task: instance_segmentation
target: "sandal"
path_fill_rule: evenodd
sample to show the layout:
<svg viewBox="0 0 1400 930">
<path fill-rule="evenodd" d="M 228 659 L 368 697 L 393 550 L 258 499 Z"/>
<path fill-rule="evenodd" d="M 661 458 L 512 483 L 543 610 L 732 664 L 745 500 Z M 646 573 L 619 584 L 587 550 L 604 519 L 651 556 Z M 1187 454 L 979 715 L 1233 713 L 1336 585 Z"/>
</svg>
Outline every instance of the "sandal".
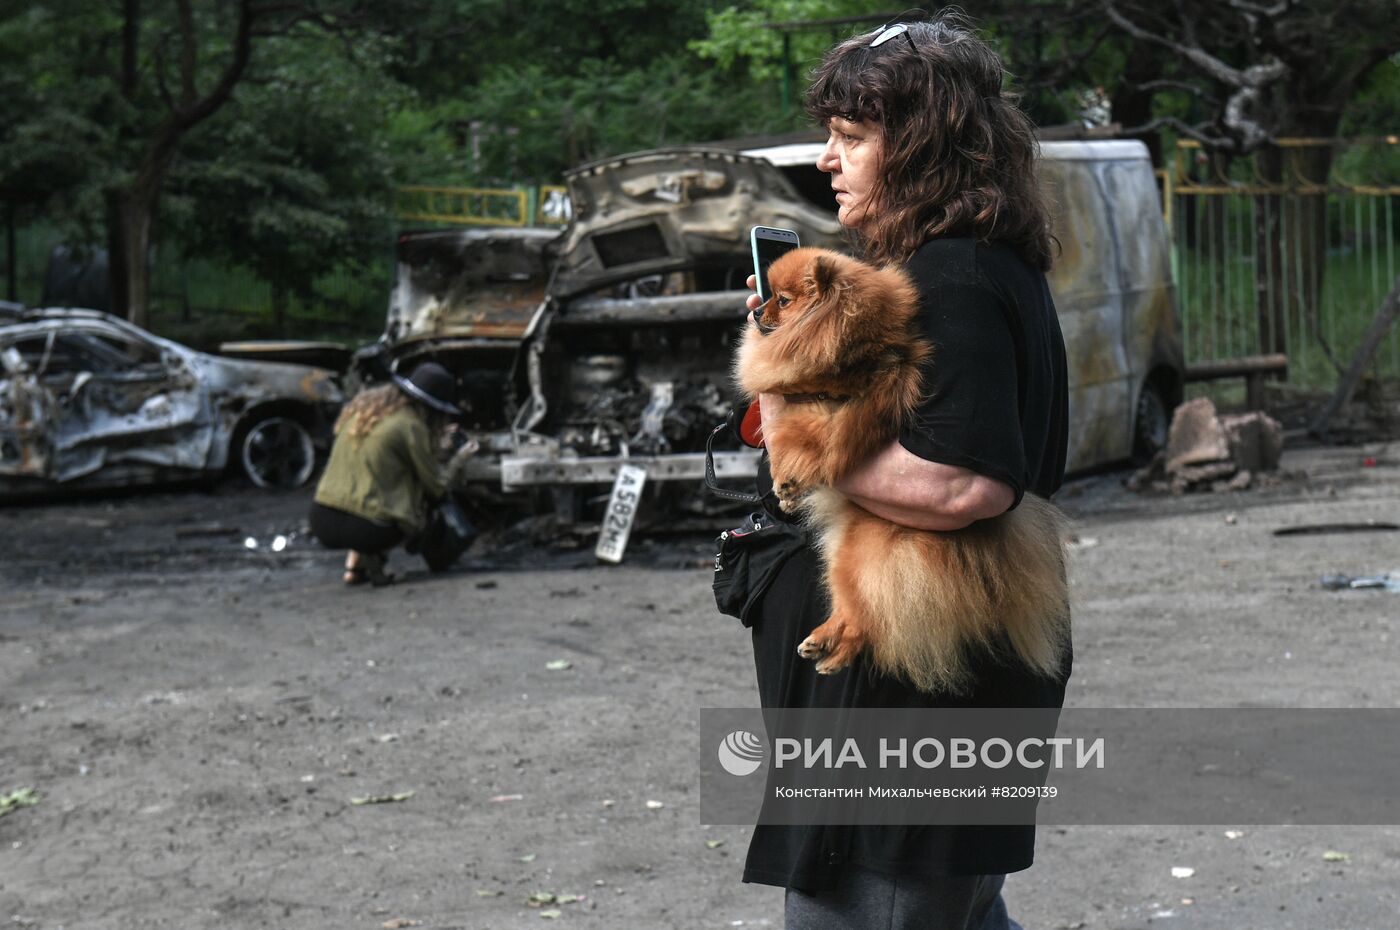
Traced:
<svg viewBox="0 0 1400 930">
<path fill-rule="evenodd" d="M 382 554 L 362 554 L 360 564 L 355 570 L 374 587 L 381 587 L 390 585 L 394 583 L 395 577 L 384 570 L 386 560 Z"/>
</svg>

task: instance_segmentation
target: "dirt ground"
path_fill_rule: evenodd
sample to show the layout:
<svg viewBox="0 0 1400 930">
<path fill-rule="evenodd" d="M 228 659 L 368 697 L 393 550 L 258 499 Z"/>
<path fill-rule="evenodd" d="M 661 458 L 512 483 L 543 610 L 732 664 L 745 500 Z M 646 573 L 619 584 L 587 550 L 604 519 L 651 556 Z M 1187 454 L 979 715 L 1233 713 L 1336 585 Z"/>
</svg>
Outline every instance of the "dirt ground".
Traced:
<svg viewBox="0 0 1400 930">
<path fill-rule="evenodd" d="M 280 553 L 270 543 L 300 529 L 307 499 L 225 487 L 8 507 L 0 512 L 0 792 L 30 784 L 42 801 L 0 817 L 0 922 L 37 928 L 222 928 L 535 927 L 554 910 L 559 925 L 619 928 L 781 927 L 782 893 L 739 881 L 748 831 L 698 822 L 697 709 L 757 702 L 745 630 L 713 609 L 708 538 L 674 538 L 639 548 L 622 568 L 595 567 L 588 554 L 525 550 L 429 578 L 398 556 L 405 583 L 381 590 L 343 588 L 334 556 L 295 536 Z M 1068 702 L 1080 706 L 1391 706 L 1400 701 L 1400 596 L 1380 591 L 1324 591 L 1319 575 L 1400 570 L 1400 539 L 1379 533 L 1277 539 L 1270 530 L 1292 524 L 1400 518 L 1400 456 L 1386 449 L 1351 447 L 1286 452 L 1288 479 L 1269 489 L 1214 496 L 1143 498 L 1121 489 L 1121 472 L 1073 482 L 1061 497 L 1086 542 L 1071 554 L 1076 662 Z M 1008 905 L 1028 930 L 1059 928 L 1392 928 L 1400 924 L 1400 827 L 1260 827 L 1247 826 L 1042 828 L 1035 867 L 1007 880 Z M 580 896 L 580 900 L 528 907 L 533 893 Z M 400 802 L 354 805 L 351 798 L 410 793 Z"/>
</svg>

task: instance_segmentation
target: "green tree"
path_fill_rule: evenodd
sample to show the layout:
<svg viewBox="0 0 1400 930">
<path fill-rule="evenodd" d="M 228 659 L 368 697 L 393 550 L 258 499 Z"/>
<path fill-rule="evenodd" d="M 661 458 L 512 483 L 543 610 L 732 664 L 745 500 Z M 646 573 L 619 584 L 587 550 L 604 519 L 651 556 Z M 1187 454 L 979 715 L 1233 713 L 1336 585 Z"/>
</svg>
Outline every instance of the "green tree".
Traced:
<svg viewBox="0 0 1400 930">
<path fill-rule="evenodd" d="M 392 240 L 392 194 L 396 176 L 405 163 L 428 170 L 444 145 L 431 127 L 416 126 L 409 139 L 389 125 L 385 115 L 416 112 L 414 94 L 385 75 L 393 44 L 383 39 L 363 38 L 351 48 L 335 36 L 307 25 L 263 43 L 254 75 L 227 106 L 191 138 L 170 173 L 164 217 L 185 252 L 247 267 L 272 286 L 275 325 L 281 331 L 289 297 L 310 301 L 309 284 L 331 266 L 363 270 Z"/>
<path fill-rule="evenodd" d="M 673 0 L 663 6 L 647 0 L 516 0 L 423 0 L 415 6 L 393 73 L 420 92 L 431 113 L 462 141 L 470 178 L 483 183 L 556 182 L 562 172 L 579 163 L 642 148 L 707 141 L 772 130 L 780 116 L 772 83 L 757 88 L 743 67 L 718 66 L 687 48 L 689 42 L 707 35 L 707 15 L 721 8 L 715 0 Z"/>
<path fill-rule="evenodd" d="M 363 34 L 369 21 L 353 0 L 310 0 L 288 3 L 221 0 L 45 0 L 36 4 L 6 1 L 0 40 L 33 51 L 16 56 L 19 79 L 29 86 L 34 109 L 20 109 L 5 129 L 0 147 L 0 190 L 9 193 L 24 185 L 27 169 L 46 151 L 58 152 L 67 171 L 47 172 L 39 193 L 46 202 L 66 201 L 66 213 L 86 226 L 99 214 L 108 246 L 114 309 L 143 324 L 149 305 L 149 257 L 154 228 L 171 174 L 190 145 L 251 81 L 276 83 L 285 54 L 273 45 L 279 40 L 311 41 L 313 32 L 352 41 Z M 306 114 L 300 111 L 282 125 L 283 135 Z M 256 148 L 259 132 L 255 131 L 237 142 Z M 245 112 L 271 112 L 265 105 Z"/>
<path fill-rule="evenodd" d="M 1104 15 L 1127 35 L 1168 57 L 1176 80 L 1158 82 L 1162 90 L 1191 96 L 1201 117 L 1195 121 L 1164 115 L 1152 121 L 1198 140 L 1211 151 L 1229 156 L 1253 153 L 1263 180 L 1280 185 L 1291 175 L 1316 185 L 1327 183 L 1334 156 L 1333 146 L 1314 146 L 1288 154 L 1274 142 L 1283 137 L 1335 137 L 1347 110 L 1377 68 L 1400 49 L 1400 0 L 1284 0 L 1268 5 L 1247 0 L 1182 0 L 1170 6 L 1145 0 L 1101 0 Z M 1255 230 L 1258 280 L 1260 350 L 1286 353 L 1287 306 L 1295 296 L 1303 301 L 1306 315 L 1316 327 L 1326 244 L 1326 198 L 1304 197 L 1299 218 L 1283 229 L 1281 204 L 1276 195 L 1263 204 L 1266 218 Z M 1303 255 L 1301 291 L 1285 275 L 1289 255 Z"/>
<path fill-rule="evenodd" d="M 22 63 L 22 67 L 9 67 L 0 72 L 0 197 L 4 203 L 7 237 L 8 298 L 17 300 L 16 281 L 15 228 L 40 219 L 71 230 L 76 241 L 92 241 L 100 236 L 101 199 L 99 185 L 88 182 L 109 173 L 99 154 L 110 139 L 110 128 L 97 118 L 82 87 L 66 76 L 70 65 L 57 49 L 61 40 L 43 9 L 13 5 L 0 20 L 0 55 L 9 63 Z"/>
<path fill-rule="evenodd" d="M 517 70 L 505 66 L 488 75 L 460 107 L 464 122 L 474 122 L 475 175 L 483 181 L 554 183 L 562 172 L 578 164 L 629 151 L 736 137 L 769 129 L 778 117 L 776 102 L 751 87 L 701 66 L 687 54 L 657 58 L 643 68 L 629 70 L 607 60 L 589 59 L 580 63 L 575 74 L 553 74 L 536 64 Z"/>
</svg>

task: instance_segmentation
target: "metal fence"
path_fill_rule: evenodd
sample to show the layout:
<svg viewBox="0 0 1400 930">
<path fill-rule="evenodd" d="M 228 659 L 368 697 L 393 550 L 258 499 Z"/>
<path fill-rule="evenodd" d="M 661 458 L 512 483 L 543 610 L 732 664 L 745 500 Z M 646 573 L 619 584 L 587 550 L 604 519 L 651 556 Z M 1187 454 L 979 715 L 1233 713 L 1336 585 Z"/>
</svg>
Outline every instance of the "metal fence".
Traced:
<svg viewBox="0 0 1400 930">
<path fill-rule="evenodd" d="M 1164 177 L 1164 210 L 1173 240 L 1173 259 L 1188 363 L 1284 351 L 1289 355 L 1289 381 L 1308 387 L 1329 387 L 1348 362 L 1400 269 L 1396 251 L 1400 213 L 1400 137 L 1363 139 L 1288 139 L 1250 158 L 1228 159 L 1205 152 L 1193 141 L 1180 141 Z M 1380 378 L 1400 378 L 1400 332 L 1392 332 L 1375 357 L 1370 374 Z"/>
<path fill-rule="evenodd" d="M 567 223 L 572 215 L 566 187 L 549 186 L 503 189 L 458 187 L 402 186 L 397 189 L 396 214 L 401 220 L 456 225 L 522 226 L 531 225 L 561 225 Z"/>
</svg>

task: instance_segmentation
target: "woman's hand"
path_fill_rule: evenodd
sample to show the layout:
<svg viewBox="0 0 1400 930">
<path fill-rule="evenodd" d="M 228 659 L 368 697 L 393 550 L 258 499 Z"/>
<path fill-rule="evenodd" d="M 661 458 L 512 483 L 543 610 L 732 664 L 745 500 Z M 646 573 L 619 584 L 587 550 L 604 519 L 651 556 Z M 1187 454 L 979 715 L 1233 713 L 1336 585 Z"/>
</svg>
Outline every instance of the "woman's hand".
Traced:
<svg viewBox="0 0 1400 930">
<path fill-rule="evenodd" d="M 786 402 L 784 395 L 773 393 L 762 393 L 758 397 L 760 408 L 760 419 L 762 424 L 769 425 L 775 423 L 785 410 Z M 768 430 L 764 430 L 765 442 Z"/>
<path fill-rule="evenodd" d="M 470 459 L 480 451 L 480 443 L 475 437 L 465 436 L 465 431 L 462 432 L 463 437 L 460 444 L 450 458 L 444 470 L 444 484 L 449 489 L 454 487 Z"/>
<path fill-rule="evenodd" d="M 755 292 L 746 298 L 746 306 L 749 311 L 755 310 L 762 305 L 762 301 L 757 292 L 757 281 L 755 275 L 749 275 L 746 280 L 746 287 Z"/>
<path fill-rule="evenodd" d="M 759 394 L 760 413 L 762 421 L 771 424 L 781 415 L 787 404 L 782 394 Z M 757 284 L 756 275 L 749 275 L 746 280 L 746 286 L 755 293 L 749 295 L 746 300 L 746 306 L 750 313 L 762 305 L 762 300 L 756 292 Z"/>
</svg>

